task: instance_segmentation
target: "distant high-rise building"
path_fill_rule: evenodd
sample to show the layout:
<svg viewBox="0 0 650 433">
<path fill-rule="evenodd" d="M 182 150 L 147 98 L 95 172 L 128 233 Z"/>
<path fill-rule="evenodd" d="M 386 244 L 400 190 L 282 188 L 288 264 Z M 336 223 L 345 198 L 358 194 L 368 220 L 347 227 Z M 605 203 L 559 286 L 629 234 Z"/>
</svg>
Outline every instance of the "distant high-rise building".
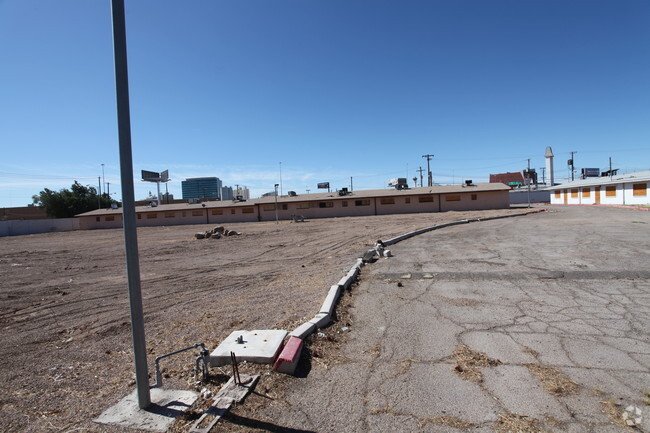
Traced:
<svg viewBox="0 0 650 433">
<path fill-rule="evenodd" d="M 216 177 L 205 177 L 201 178 L 189 178 L 182 182 L 182 193 L 183 199 L 221 198 L 222 181 Z"/>
<path fill-rule="evenodd" d="M 250 192 L 248 188 L 246 187 L 238 186 L 233 192 L 235 198 L 240 197 L 244 200 L 249 200 L 250 198 Z"/>
<path fill-rule="evenodd" d="M 221 188 L 221 200 L 232 200 L 233 198 L 233 191 L 232 187 L 231 187 L 226 186 Z"/>
</svg>

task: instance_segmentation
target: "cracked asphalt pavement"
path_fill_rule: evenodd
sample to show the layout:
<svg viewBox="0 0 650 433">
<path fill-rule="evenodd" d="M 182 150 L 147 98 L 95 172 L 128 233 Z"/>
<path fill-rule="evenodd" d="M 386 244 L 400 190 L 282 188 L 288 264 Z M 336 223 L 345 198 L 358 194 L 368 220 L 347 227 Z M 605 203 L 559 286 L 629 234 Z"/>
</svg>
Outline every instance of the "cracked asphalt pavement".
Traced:
<svg viewBox="0 0 650 433">
<path fill-rule="evenodd" d="M 390 246 L 394 256 L 363 267 L 360 284 L 353 288 L 352 325 L 340 354 L 344 360 L 327 366 L 313 363 L 308 376 L 291 382 L 282 402 L 273 402 L 254 415 L 280 430 L 300 432 L 545 432 L 625 432 L 624 411 L 634 405 L 642 414 L 636 431 L 650 431 L 650 212 L 613 208 L 579 207 L 551 207 L 549 212 L 520 217 L 466 224 L 433 231 Z M 341 324 L 335 323 L 322 333 L 340 332 Z"/>
</svg>

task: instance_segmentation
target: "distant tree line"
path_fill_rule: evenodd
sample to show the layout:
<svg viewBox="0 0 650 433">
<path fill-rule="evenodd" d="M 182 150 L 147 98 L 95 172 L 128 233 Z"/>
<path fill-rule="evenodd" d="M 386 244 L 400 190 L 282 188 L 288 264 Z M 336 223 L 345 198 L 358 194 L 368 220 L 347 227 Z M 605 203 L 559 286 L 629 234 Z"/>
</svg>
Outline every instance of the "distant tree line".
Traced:
<svg viewBox="0 0 650 433">
<path fill-rule="evenodd" d="M 72 184 L 71 189 L 62 189 L 58 191 L 53 191 L 46 188 L 37 195 L 32 196 L 34 204 L 45 208 L 47 215 L 53 218 L 71 218 L 78 214 L 101 208 L 108 208 L 117 201 L 111 199 L 108 195 L 104 193 L 99 197 L 96 189 L 92 186 L 84 186 L 76 181 Z"/>
</svg>

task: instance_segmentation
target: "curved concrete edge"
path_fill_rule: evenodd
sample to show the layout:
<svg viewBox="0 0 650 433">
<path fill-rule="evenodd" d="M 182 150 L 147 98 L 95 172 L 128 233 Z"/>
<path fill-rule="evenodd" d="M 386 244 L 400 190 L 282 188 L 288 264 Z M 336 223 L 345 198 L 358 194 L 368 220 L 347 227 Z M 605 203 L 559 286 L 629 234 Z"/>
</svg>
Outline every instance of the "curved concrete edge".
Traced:
<svg viewBox="0 0 650 433">
<path fill-rule="evenodd" d="M 326 313 L 332 315 L 341 290 L 341 286 L 337 285 L 331 286 L 327 296 L 326 296 L 325 300 L 322 305 L 319 313 Z"/>
<path fill-rule="evenodd" d="M 309 322 L 305 322 L 290 333 L 289 336 L 298 338 L 302 340 L 311 334 L 316 328 L 316 324 Z"/>
<path fill-rule="evenodd" d="M 331 322 L 331 315 L 326 313 L 319 313 L 307 323 L 311 323 L 314 324 L 317 328 L 321 328 L 327 325 Z"/>
</svg>

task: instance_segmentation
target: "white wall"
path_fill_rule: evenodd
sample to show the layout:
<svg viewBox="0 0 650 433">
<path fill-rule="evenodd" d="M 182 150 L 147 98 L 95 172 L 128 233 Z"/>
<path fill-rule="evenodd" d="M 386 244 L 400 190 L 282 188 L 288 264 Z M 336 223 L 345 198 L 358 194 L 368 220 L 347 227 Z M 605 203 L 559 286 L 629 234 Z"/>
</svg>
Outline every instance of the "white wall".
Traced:
<svg viewBox="0 0 650 433">
<path fill-rule="evenodd" d="M 636 182 L 639 183 L 644 183 L 646 188 L 645 189 L 645 196 L 633 196 L 633 183 L 625 183 L 624 195 L 625 205 L 645 205 L 650 204 L 650 199 L 648 189 L 648 182 Z"/>
<path fill-rule="evenodd" d="M 76 218 L 64 218 L 62 219 L 50 219 L 28 220 L 18 220 L 0 221 L 0 236 L 10 236 L 32 234 L 52 232 L 70 231 L 79 229 L 79 220 Z"/>
</svg>

